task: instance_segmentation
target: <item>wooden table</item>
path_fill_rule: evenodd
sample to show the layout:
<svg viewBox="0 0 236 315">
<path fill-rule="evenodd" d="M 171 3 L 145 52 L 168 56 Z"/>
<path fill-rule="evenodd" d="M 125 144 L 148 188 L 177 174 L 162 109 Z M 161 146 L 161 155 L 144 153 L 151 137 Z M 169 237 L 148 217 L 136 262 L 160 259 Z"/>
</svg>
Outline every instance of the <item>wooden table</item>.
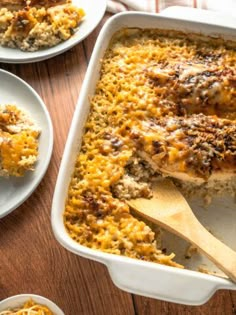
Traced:
<svg viewBox="0 0 236 315">
<path fill-rule="evenodd" d="M 75 106 L 94 44 L 101 27 L 106 19 L 107 15 L 94 32 L 86 39 L 68 52 L 48 60 L 36 63 L 21 65 L 0 64 L 0 68 L 7 70 L 19 76 L 31 85 L 39 94 L 46 104 L 51 116 L 54 128 L 54 149 L 50 165 L 44 178 L 36 190 L 26 202 L 13 212 L 0 221 L 0 300 L 16 294 L 25 293 L 39 294 L 51 299 L 63 309 L 66 315 L 127 315 L 140 314 L 147 315 L 168 315 L 182 314 L 227 315 L 236 314 L 236 291 L 218 291 L 208 303 L 198 307 L 184 306 L 126 293 L 114 286 L 105 267 L 99 263 L 79 257 L 65 250 L 55 239 L 51 229 L 50 218 L 51 204 L 57 175 L 63 151 Z"/>
</svg>

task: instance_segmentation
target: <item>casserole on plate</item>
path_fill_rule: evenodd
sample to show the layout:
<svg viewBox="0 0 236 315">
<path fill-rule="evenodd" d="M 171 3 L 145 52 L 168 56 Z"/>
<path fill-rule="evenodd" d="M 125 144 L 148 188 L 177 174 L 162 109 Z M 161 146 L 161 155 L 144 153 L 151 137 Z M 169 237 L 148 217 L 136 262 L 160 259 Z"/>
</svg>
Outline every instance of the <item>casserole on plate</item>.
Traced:
<svg viewBox="0 0 236 315">
<path fill-rule="evenodd" d="M 219 277 L 198 273 L 194 271 L 177 269 L 170 267 L 102 252 L 82 246 L 71 239 L 65 228 L 63 220 L 63 215 L 69 184 L 74 168 L 75 160 L 81 144 L 81 140 L 84 132 L 83 128 L 89 112 L 89 102 L 88 98 L 94 94 L 95 86 L 99 77 L 100 64 L 99 62 L 103 55 L 113 34 L 118 30 L 129 27 L 131 28 L 138 27 L 143 29 L 152 28 L 172 30 L 173 29 L 190 33 L 202 33 L 206 35 L 217 36 L 221 35 L 226 39 L 234 39 L 233 34 L 234 30 L 232 29 L 199 23 L 183 21 L 176 19 L 159 16 L 153 14 L 131 13 L 124 13 L 111 18 L 101 31 L 92 55 L 72 124 L 62 162 L 54 195 L 52 210 L 52 224 L 55 235 L 59 242 L 69 250 L 82 256 L 96 260 L 106 264 L 113 280 L 116 285 L 125 290 L 136 293 L 165 300 L 188 304 L 200 304 L 206 301 L 214 292 L 217 288 L 236 288 L 230 281 Z M 209 224 L 211 229 L 213 229 L 215 234 L 223 232 L 223 239 L 229 246 L 233 244 L 234 234 L 233 229 L 218 229 L 223 213 L 224 223 L 225 226 L 233 221 L 235 214 L 233 200 L 225 200 L 221 199 L 212 203 L 205 215 L 199 200 L 194 200 L 192 207 L 198 211 L 198 214 L 205 224 Z M 169 235 L 165 240 L 167 248 L 171 248 L 179 256 L 177 260 L 179 262 L 183 253 L 183 248 L 187 245 Z M 204 265 L 205 263 L 200 256 L 199 261 L 193 260 L 186 264 L 189 269 L 195 269 L 197 264 L 201 263 Z M 222 214 L 220 205 L 222 205 L 227 201 L 227 207 Z M 217 215 L 212 215 L 217 203 Z M 184 288 L 185 296 L 182 295 L 183 290 Z"/>
<path fill-rule="evenodd" d="M 25 304 L 30 303 L 28 302 L 33 303 L 40 306 L 44 306 L 50 309 L 50 311 L 54 314 L 61 315 L 65 315 L 63 311 L 52 301 L 45 297 L 39 295 L 31 294 L 17 294 L 19 295 L 12 296 L 0 301 L 0 310 L 1 314 L 10 314 L 10 310 L 12 311 L 12 309 L 21 308 L 17 313 L 19 313 L 23 314 L 22 307 Z M 29 313 L 33 314 L 37 312 L 33 309 L 30 313 L 30 310 Z M 44 314 L 45 310 L 45 308 L 43 312 Z M 26 313 L 26 311 L 23 312 Z M 15 310 L 14 313 L 15 315 Z"/>
<path fill-rule="evenodd" d="M 24 177 L 17 177 L 11 176 L 8 178 L 4 177 L 0 177 L 0 218 L 1 218 L 8 214 L 22 204 L 31 194 L 36 188 L 42 179 L 48 167 L 51 157 L 53 146 L 53 129 L 50 116 L 46 106 L 35 90 L 24 81 L 11 73 L 0 69 L 0 83 L 1 104 L 13 104 L 20 108 L 23 112 L 27 112 L 41 131 L 39 139 L 38 155 L 38 159 L 34 172 L 27 172 Z M 10 167 L 14 164 L 12 150 L 16 150 L 18 147 L 18 155 L 14 154 L 15 161 L 17 156 L 21 158 L 20 165 L 25 159 L 26 155 L 25 153 L 24 136 L 17 137 L 17 133 L 20 129 L 24 130 L 24 123 L 22 126 L 22 122 L 20 119 L 18 127 L 14 126 L 10 126 L 13 132 L 18 139 L 15 144 L 15 146 L 12 146 L 10 139 L 6 139 L 5 152 L 6 161 Z M 28 151 L 29 160 L 32 159 L 32 147 L 30 147 Z M 0 121 L 1 129 L 6 126 Z M 3 141 L 4 137 L 0 136 L 1 141 Z M 12 119 L 11 117 L 10 121 L 12 124 Z M 0 155 L 0 157 L 3 153 L 3 150 Z M 14 85 L 14 91 L 12 88 Z"/>
<path fill-rule="evenodd" d="M 100 21 L 105 13 L 106 7 L 106 0 L 100 0 L 100 5 L 95 7 L 96 6 L 91 6 L 89 2 L 85 0 L 73 0 L 73 5 L 84 10 L 86 17 L 84 17 L 83 23 L 80 24 L 79 29 L 75 32 L 73 36 L 67 40 L 62 42 L 55 46 L 36 51 L 22 51 L 19 49 L 14 49 L 7 47 L 0 46 L 0 61 L 4 63 L 25 63 L 36 62 L 44 60 L 53 57 L 66 51 L 74 46 L 84 39 L 90 34 Z M 13 0 L 14 3 L 18 3 L 18 1 Z M 2 24 L 6 17 L 5 15 L 2 22 Z M 2 10 L 7 10 L 6 8 Z"/>
</svg>

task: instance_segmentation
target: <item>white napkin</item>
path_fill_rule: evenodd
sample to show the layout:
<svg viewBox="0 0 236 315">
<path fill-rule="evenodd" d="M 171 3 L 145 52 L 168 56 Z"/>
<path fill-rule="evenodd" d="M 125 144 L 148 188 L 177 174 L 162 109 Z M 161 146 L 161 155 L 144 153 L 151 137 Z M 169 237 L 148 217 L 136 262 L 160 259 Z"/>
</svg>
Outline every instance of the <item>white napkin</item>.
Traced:
<svg viewBox="0 0 236 315">
<path fill-rule="evenodd" d="M 112 13 L 116 13 L 124 11 L 131 11 L 129 10 L 135 11 L 156 12 L 160 12 L 166 8 L 172 6 L 180 6 L 191 7 L 208 10 L 211 10 L 236 16 L 236 0 L 223 0 L 225 1 L 219 0 L 108 0 L 107 11 Z"/>
<path fill-rule="evenodd" d="M 107 9 L 107 11 L 114 13 L 116 13 L 126 11 L 139 11 L 152 12 L 156 12 L 156 0 L 108 0 Z"/>
</svg>

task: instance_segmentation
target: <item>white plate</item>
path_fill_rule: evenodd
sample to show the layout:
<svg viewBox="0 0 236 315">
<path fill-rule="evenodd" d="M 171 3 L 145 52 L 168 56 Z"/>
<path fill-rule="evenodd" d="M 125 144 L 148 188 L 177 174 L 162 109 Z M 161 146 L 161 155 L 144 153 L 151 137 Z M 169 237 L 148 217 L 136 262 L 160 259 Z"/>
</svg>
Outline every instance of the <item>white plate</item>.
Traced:
<svg viewBox="0 0 236 315">
<path fill-rule="evenodd" d="M 14 104 L 23 109 L 29 112 L 30 115 L 35 121 L 41 130 L 41 134 L 39 140 L 39 154 L 37 163 L 33 172 L 27 172 L 24 177 L 12 177 L 6 178 L 0 177 L 0 218 L 6 215 L 15 209 L 25 201 L 37 187 L 46 172 L 51 157 L 53 145 L 53 130 L 50 116 L 45 105 L 39 96 L 26 82 L 14 75 L 1 69 L 0 72 L 0 104 Z"/>
<path fill-rule="evenodd" d="M 65 315 L 64 313 L 55 303 L 48 299 L 44 297 L 38 295 L 30 294 L 20 294 L 18 295 L 12 296 L 8 298 L 1 301 L 0 304 L 0 312 L 4 311 L 8 309 L 19 307 L 23 305 L 23 304 L 31 299 L 35 302 L 39 304 L 47 306 L 55 315 Z"/>
<path fill-rule="evenodd" d="M 25 52 L 18 49 L 9 48 L 0 46 L 0 62 L 9 63 L 23 63 L 36 62 L 50 58 L 62 53 L 71 48 L 87 37 L 95 28 L 101 20 L 105 12 L 107 0 L 102 0 L 96 1 L 96 4 L 92 4 L 92 1 L 84 0 L 73 0 L 73 4 L 74 4 L 78 7 L 83 8 L 86 14 L 78 29 L 73 36 L 69 39 L 53 47 L 33 52 Z"/>
</svg>

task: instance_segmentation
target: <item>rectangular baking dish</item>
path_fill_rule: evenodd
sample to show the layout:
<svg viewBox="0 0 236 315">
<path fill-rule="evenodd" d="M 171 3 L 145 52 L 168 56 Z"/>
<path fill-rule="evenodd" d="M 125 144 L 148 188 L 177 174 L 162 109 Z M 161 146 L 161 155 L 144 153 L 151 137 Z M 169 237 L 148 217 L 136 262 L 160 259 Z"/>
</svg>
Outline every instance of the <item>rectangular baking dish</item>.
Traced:
<svg viewBox="0 0 236 315">
<path fill-rule="evenodd" d="M 63 156 L 53 197 L 51 220 L 53 230 L 56 238 L 63 247 L 76 254 L 105 264 L 115 285 L 124 290 L 133 293 L 163 300 L 190 305 L 197 305 L 205 303 L 218 289 L 229 289 L 236 290 L 236 285 L 222 275 L 220 277 L 195 271 L 190 269 L 195 269 L 200 264 L 215 272 L 219 272 L 207 259 L 200 255 L 195 259 L 183 261 L 184 251 L 187 245 L 183 241 L 168 233 L 165 239 L 165 245 L 178 254 L 176 261 L 185 264 L 189 269 L 181 269 L 105 253 L 82 246 L 71 239 L 67 233 L 63 223 L 63 212 L 69 184 L 74 167 L 75 159 L 79 151 L 85 123 L 89 112 L 89 96 L 93 95 L 99 75 L 100 61 L 114 32 L 125 27 L 172 29 L 188 32 L 196 33 L 236 40 L 235 28 L 220 26 L 215 22 L 213 12 L 211 16 L 211 24 L 183 20 L 179 18 L 167 17 L 156 14 L 130 12 L 117 14 L 108 20 L 99 34 L 86 74 L 75 111 Z M 219 238 L 229 246 L 236 250 L 235 238 L 236 234 L 236 215 L 235 202 L 227 197 L 215 200 L 207 210 L 203 208 L 199 200 L 194 200 L 191 205 L 196 212 L 199 219 L 205 226 L 209 226 Z"/>
</svg>

